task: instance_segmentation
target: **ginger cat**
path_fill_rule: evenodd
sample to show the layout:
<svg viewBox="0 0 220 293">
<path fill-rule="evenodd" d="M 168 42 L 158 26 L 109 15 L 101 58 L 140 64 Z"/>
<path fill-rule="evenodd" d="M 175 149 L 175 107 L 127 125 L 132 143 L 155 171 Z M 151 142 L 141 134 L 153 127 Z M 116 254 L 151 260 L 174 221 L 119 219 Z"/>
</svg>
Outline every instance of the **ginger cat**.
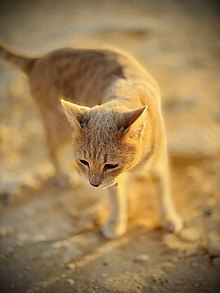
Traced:
<svg viewBox="0 0 220 293">
<path fill-rule="evenodd" d="M 171 196 L 168 160 L 164 125 L 161 111 L 160 92 L 156 82 L 134 58 L 122 51 L 114 48 L 96 49 L 74 49 L 68 48 L 56 50 L 43 57 L 31 58 L 17 55 L 0 45 L 0 56 L 18 67 L 26 73 L 29 79 L 31 94 L 39 109 L 45 129 L 50 155 L 58 175 L 69 174 L 74 174 L 73 165 L 79 173 L 93 186 L 107 189 L 109 197 L 109 215 L 107 221 L 102 228 L 103 235 L 109 239 L 121 236 L 126 232 L 127 222 L 127 182 L 131 176 L 139 173 L 143 175 L 150 171 L 158 181 L 160 200 L 159 200 L 163 226 L 173 232 L 179 232 L 182 227 L 182 220 L 176 211 Z M 64 98 L 60 104 L 60 96 Z M 69 122 L 65 119 L 65 114 Z"/>
</svg>

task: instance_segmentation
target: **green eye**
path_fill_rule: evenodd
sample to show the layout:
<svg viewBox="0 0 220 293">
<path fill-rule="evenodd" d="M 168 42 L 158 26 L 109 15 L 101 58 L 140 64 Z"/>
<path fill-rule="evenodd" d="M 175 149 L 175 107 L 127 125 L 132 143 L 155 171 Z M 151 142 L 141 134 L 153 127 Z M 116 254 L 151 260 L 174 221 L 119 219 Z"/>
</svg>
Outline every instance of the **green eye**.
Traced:
<svg viewBox="0 0 220 293">
<path fill-rule="evenodd" d="M 104 169 L 105 170 L 113 169 L 117 168 L 119 164 L 105 164 Z"/>
<path fill-rule="evenodd" d="M 79 160 L 81 164 L 86 165 L 84 166 L 89 166 L 89 163 L 85 160 Z"/>
</svg>

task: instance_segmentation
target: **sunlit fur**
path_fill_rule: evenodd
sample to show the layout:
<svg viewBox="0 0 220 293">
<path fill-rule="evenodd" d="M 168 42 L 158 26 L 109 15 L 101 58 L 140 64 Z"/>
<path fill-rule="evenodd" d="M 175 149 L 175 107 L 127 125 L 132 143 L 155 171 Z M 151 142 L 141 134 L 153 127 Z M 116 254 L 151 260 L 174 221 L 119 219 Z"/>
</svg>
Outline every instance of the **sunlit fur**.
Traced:
<svg viewBox="0 0 220 293">
<path fill-rule="evenodd" d="M 73 153 L 78 164 L 80 171 L 84 176 L 88 180 L 96 178 L 99 183 L 101 188 L 105 188 L 117 182 L 117 177 L 123 172 L 127 171 L 137 164 L 140 160 L 142 151 L 142 139 L 141 135 L 133 137 L 131 132 L 135 132 L 135 126 L 125 132 L 121 132 L 123 116 L 120 112 L 113 111 L 109 111 L 103 107 L 97 107 L 91 111 L 88 110 L 83 116 L 81 123 L 82 125 L 78 130 L 73 132 Z M 106 170 L 103 168 L 107 164 L 118 164 L 118 168 Z M 89 163 L 89 166 L 85 166 L 84 164 L 80 163 L 80 159 L 85 160 Z"/>
<path fill-rule="evenodd" d="M 121 236 L 125 233 L 127 225 L 127 180 L 139 172 L 143 177 L 149 170 L 158 181 L 160 200 L 160 207 L 163 225 L 170 231 L 179 232 L 182 227 L 182 221 L 174 207 L 171 197 L 168 160 L 166 146 L 166 140 L 161 109 L 160 94 L 158 86 L 154 80 L 134 58 L 122 51 L 114 48 L 94 49 L 75 49 L 67 48 L 54 51 L 42 57 L 30 58 L 18 55 L 0 45 L 0 57 L 19 67 L 28 77 L 32 96 L 40 112 L 45 129 L 49 154 L 59 176 L 67 170 L 70 176 L 74 170 L 63 161 L 62 152 L 70 147 L 76 164 L 76 168 L 91 185 L 107 189 L 109 194 L 109 217 L 102 228 L 103 235 L 109 239 Z M 116 165 L 116 168 L 106 169 L 105 164 Z M 86 165 L 79 161 L 86 160 Z M 60 102 L 62 96 L 63 110 Z M 73 160 L 70 156 L 71 167 Z M 66 115 L 69 122 L 67 122 L 64 111 Z"/>
</svg>

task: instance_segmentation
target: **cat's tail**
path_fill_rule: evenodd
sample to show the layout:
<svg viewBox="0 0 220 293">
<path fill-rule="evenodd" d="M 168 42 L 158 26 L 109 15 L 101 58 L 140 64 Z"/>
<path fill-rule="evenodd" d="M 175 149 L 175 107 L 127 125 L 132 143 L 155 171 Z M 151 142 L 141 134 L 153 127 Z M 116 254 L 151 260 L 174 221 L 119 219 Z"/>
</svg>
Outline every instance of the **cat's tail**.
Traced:
<svg viewBox="0 0 220 293">
<path fill-rule="evenodd" d="M 28 74 L 33 66 L 37 58 L 31 58 L 19 55 L 19 54 L 14 53 L 1 44 L 0 45 L 0 58 L 7 61 L 20 69 L 24 72 Z"/>
</svg>

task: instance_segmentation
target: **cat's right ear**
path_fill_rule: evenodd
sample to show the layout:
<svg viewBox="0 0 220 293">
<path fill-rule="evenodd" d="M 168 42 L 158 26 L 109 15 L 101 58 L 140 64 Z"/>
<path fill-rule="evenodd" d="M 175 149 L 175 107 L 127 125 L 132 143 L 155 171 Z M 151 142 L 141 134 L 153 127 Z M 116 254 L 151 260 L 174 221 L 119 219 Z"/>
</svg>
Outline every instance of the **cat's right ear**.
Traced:
<svg viewBox="0 0 220 293">
<path fill-rule="evenodd" d="M 81 123 L 84 115 L 90 108 L 78 105 L 61 99 L 61 103 L 63 107 L 64 111 L 65 114 L 71 126 L 76 130 L 81 128 Z"/>
</svg>

